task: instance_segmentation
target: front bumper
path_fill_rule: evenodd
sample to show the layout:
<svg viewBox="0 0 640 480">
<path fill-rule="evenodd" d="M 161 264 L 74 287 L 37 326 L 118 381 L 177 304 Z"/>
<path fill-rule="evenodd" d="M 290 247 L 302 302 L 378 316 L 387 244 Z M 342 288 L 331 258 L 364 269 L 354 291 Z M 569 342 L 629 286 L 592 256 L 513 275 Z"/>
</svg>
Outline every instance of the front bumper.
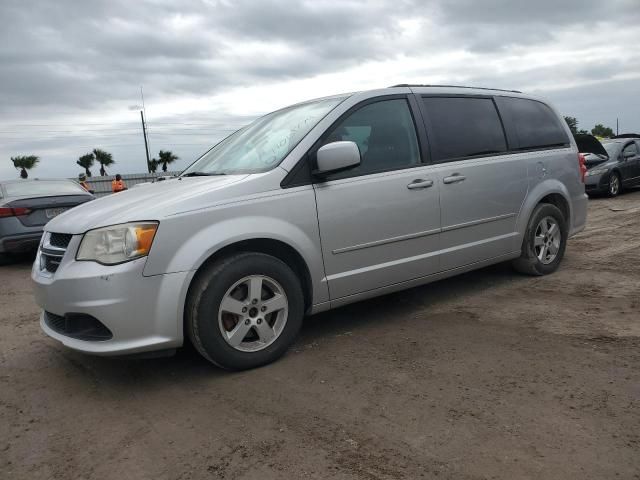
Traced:
<svg viewBox="0 0 640 480">
<path fill-rule="evenodd" d="M 112 266 L 104 266 L 94 262 L 78 261 L 74 259 L 81 236 L 74 236 L 57 270 L 53 274 L 41 269 L 39 251 L 32 269 L 32 277 L 36 302 L 44 309 L 40 321 L 41 327 L 46 334 L 75 350 L 98 355 L 121 355 L 180 347 L 183 342 L 182 318 L 184 301 L 192 272 L 182 272 L 144 277 L 143 272 L 146 258 Z M 51 322 L 45 321 L 45 311 L 58 317 L 87 315 L 96 319 L 113 334 L 110 339 L 90 340 L 74 338 L 50 327 Z"/>
<path fill-rule="evenodd" d="M 607 173 L 598 175 L 588 176 L 585 177 L 585 190 L 587 194 L 592 193 L 607 193 L 609 186 L 609 174 Z"/>
</svg>

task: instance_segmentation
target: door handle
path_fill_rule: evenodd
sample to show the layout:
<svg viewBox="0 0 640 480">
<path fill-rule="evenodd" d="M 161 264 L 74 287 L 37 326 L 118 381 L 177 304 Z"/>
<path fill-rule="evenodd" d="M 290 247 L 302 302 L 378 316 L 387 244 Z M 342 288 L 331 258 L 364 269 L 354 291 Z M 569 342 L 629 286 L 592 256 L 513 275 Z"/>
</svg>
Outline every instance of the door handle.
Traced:
<svg viewBox="0 0 640 480">
<path fill-rule="evenodd" d="M 445 184 L 451 184 L 461 182 L 467 179 L 466 178 L 466 177 L 461 175 L 457 173 L 455 173 L 450 176 L 444 177 L 443 182 Z"/>
<path fill-rule="evenodd" d="M 416 189 L 421 189 L 428 188 L 432 186 L 433 186 L 433 180 L 427 179 L 416 179 L 411 183 L 407 185 L 407 188 L 411 190 Z"/>
</svg>

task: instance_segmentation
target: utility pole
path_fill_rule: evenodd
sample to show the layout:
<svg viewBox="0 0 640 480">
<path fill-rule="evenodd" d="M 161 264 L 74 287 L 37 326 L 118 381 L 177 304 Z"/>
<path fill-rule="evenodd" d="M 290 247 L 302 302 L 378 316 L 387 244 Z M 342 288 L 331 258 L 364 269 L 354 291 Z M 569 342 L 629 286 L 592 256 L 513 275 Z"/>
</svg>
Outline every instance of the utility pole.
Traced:
<svg viewBox="0 0 640 480">
<path fill-rule="evenodd" d="M 149 152 L 148 145 L 146 129 L 144 115 L 142 110 L 140 111 L 142 126 L 143 134 L 145 146 L 147 165 L 148 169 L 148 173 L 151 173 L 150 164 Z"/>
<path fill-rule="evenodd" d="M 617 116 L 616 121 L 616 136 L 619 135 L 619 119 Z"/>
</svg>

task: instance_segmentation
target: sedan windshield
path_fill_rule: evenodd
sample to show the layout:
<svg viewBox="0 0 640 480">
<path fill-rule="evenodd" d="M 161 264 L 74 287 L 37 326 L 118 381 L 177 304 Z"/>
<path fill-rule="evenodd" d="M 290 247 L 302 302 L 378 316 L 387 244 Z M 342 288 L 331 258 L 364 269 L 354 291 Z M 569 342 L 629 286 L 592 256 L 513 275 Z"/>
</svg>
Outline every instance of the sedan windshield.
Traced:
<svg viewBox="0 0 640 480">
<path fill-rule="evenodd" d="M 608 155 L 610 159 L 616 159 L 619 154 L 620 148 L 622 144 L 621 142 L 602 142 L 602 144 Z"/>
<path fill-rule="evenodd" d="M 255 173 L 270 170 L 280 163 L 286 156 L 321 119 L 347 97 L 342 96 L 313 101 L 288 107 L 265 115 L 223 140 L 183 172 L 182 176 L 214 175 L 240 173 Z"/>
</svg>

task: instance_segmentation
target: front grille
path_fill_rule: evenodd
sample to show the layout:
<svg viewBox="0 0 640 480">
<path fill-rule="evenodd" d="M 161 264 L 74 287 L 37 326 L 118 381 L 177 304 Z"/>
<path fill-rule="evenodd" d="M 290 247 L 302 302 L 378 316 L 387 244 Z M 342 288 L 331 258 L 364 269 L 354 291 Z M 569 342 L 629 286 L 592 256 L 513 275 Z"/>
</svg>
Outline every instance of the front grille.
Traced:
<svg viewBox="0 0 640 480">
<path fill-rule="evenodd" d="M 68 246 L 72 238 L 72 234 L 55 233 L 51 232 L 49 238 L 49 244 L 52 246 L 66 249 Z"/>
<path fill-rule="evenodd" d="M 61 262 L 64 257 L 67 248 L 72 238 L 72 234 L 66 234 L 45 232 L 40 250 L 40 269 L 54 274 L 58 269 Z"/>
<path fill-rule="evenodd" d="M 61 262 L 61 258 L 55 256 L 51 256 L 45 253 L 42 253 L 43 265 L 44 269 L 52 273 L 56 272 Z"/>
<path fill-rule="evenodd" d="M 88 341 L 105 341 L 113 338 L 113 334 L 105 325 L 95 318 L 87 314 L 75 313 L 68 313 L 63 316 L 44 311 L 44 316 L 45 324 L 57 333 L 76 339 Z"/>
</svg>

